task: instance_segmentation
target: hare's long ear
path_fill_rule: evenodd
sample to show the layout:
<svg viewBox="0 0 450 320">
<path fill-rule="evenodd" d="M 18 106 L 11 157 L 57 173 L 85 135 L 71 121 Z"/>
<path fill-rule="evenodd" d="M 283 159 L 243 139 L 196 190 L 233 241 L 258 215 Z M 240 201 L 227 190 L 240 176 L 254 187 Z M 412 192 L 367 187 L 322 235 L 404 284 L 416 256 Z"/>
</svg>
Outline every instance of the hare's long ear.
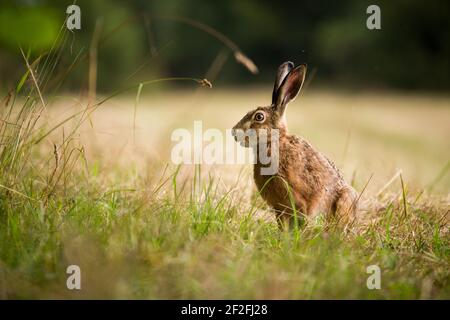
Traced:
<svg viewBox="0 0 450 320">
<path fill-rule="evenodd" d="M 304 82 L 307 68 L 307 64 L 302 64 L 290 71 L 288 75 L 284 79 L 278 91 L 278 94 L 275 106 L 280 114 L 283 114 L 287 104 L 295 99 L 301 89 Z"/>
<path fill-rule="evenodd" d="M 277 72 L 274 85 L 272 97 L 272 104 L 275 105 L 277 100 L 280 87 L 282 83 L 285 78 L 294 67 L 293 63 L 289 61 L 287 61 L 280 65 Z"/>
</svg>

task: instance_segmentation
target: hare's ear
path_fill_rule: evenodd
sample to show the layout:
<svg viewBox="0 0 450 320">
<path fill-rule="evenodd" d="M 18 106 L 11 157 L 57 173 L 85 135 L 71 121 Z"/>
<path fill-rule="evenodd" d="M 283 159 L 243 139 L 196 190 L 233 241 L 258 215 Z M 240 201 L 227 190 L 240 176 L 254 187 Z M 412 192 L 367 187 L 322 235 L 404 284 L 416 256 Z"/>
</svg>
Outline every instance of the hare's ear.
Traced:
<svg viewBox="0 0 450 320">
<path fill-rule="evenodd" d="M 307 68 L 307 64 L 302 64 L 290 71 L 283 81 L 278 91 L 278 94 L 275 106 L 279 111 L 281 113 L 283 113 L 287 104 L 295 99 L 299 92 L 304 82 Z"/>
<path fill-rule="evenodd" d="M 277 72 L 274 85 L 272 97 L 272 104 L 275 105 L 277 101 L 278 97 L 279 90 L 282 83 L 285 78 L 294 67 L 293 63 L 289 61 L 287 61 L 280 65 Z"/>
</svg>

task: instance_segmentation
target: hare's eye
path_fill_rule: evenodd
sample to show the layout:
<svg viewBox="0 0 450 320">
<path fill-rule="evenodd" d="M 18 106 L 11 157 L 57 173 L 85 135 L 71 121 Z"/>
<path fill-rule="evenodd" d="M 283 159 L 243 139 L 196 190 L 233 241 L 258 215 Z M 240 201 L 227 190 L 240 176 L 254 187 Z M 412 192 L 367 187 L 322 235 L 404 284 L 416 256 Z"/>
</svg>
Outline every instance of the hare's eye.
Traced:
<svg viewBox="0 0 450 320">
<path fill-rule="evenodd" d="M 256 112 L 254 119 L 259 122 L 263 122 L 265 120 L 265 116 L 264 113 L 260 112 L 258 112 L 257 114 Z"/>
</svg>

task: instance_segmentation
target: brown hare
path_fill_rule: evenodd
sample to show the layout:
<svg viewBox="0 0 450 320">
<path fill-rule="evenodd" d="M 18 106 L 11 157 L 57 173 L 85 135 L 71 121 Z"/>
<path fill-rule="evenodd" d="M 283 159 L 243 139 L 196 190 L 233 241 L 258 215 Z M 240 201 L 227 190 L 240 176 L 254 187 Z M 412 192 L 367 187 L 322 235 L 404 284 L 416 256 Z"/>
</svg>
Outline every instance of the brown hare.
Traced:
<svg viewBox="0 0 450 320">
<path fill-rule="evenodd" d="M 329 217 L 335 217 L 340 221 L 349 222 L 355 215 L 357 204 L 357 193 L 351 186 L 347 184 L 333 162 L 312 147 L 306 140 L 288 133 L 285 113 L 287 104 L 295 99 L 303 84 L 307 68 L 306 63 L 295 67 L 292 62 L 285 62 L 279 68 L 276 76 L 271 105 L 257 108 L 247 113 L 236 125 L 232 131 L 236 141 L 247 147 L 252 147 L 256 152 L 261 148 L 260 139 L 264 132 L 267 154 L 278 162 L 277 172 L 270 174 L 263 174 L 261 169 L 268 166 L 257 157 L 254 167 L 254 180 L 261 195 L 275 212 L 278 223 L 281 229 L 284 225 L 293 226 L 294 213 L 300 214 L 299 218 L 304 216 L 309 217 L 322 213 Z M 238 134 L 250 131 L 256 132 L 257 144 L 251 144 L 247 135 Z M 278 133 L 278 153 L 274 152 L 273 142 L 269 137 L 273 134 Z"/>
</svg>

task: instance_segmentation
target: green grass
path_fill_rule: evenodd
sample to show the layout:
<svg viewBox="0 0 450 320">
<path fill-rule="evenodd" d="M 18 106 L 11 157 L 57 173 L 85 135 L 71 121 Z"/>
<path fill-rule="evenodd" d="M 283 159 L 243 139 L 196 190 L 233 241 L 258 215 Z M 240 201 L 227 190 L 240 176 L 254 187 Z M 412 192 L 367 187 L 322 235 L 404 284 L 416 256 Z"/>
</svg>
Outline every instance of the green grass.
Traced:
<svg viewBox="0 0 450 320">
<path fill-rule="evenodd" d="M 256 218 L 249 204 L 238 199 L 236 191 L 222 192 L 217 182 L 204 180 L 201 193 L 181 188 L 175 177 L 176 171 L 145 178 L 138 177 L 131 188 L 118 188 L 117 181 L 125 181 L 135 174 L 122 167 L 114 181 L 101 181 L 100 173 L 72 173 L 66 185 L 61 185 L 48 197 L 48 187 L 40 183 L 36 173 L 30 170 L 15 187 L 21 194 L 2 189 L 0 195 L 0 298 L 251 298 L 275 299 L 344 298 L 450 298 L 449 261 L 450 250 L 447 224 L 441 207 L 422 200 L 414 204 L 414 195 L 387 200 L 388 207 L 383 211 L 367 213 L 364 222 L 345 233 L 321 220 L 311 222 L 301 229 L 290 233 L 279 231 L 275 223 Z M 80 265 L 82 272 L 82 291 L 70 291 L 65 288 L 66 267 L 72 264 Z M 372 264 L 379 265 L 382 271 L 382 290 L 368 290 L 366 286 L 366 267 Z M 187 177 L 187 185 L 193 179 Z M 408 206 L 405 216 L 404 204 Z"/>
<path fill-rule="evenodd" d="M 204 167 L 186 166 L 176 167 L 170 164 L 171 132 L 177 127 L 191 128 L 194 120 L 202 120 L 205 128 L 230 128 L 252 107 L 266 103 L 270 97 L 270 88 L 196 91 L 174 91 L 146 95 L 140 85 L 136 97 L 119 97 L 88 103 L 73 96 L 54 96 L 38 89 L 52 74 L 36 75 L 32 72 L 41 59 L 33 62 L 24 54 L 28 71 L 10 97 L 0 101 L 0 298 L 135 298 L 146 299 L 167 298 L 330 299 L 334 298 L 389 299 L 450 298 L 450 252 L 448 187 L 449 151 L 448 97 L 413 96 L 391 93 L 376 95 L 367 93 L 349 94 L 321 91 L 307 92 L 289 107 L 288 116 L 291 131 L 304 136 L 338 163 L 347 178 L 360 192 L 373 175 L 364 196 L 364 206 L 359 223 L 344 231 L 320 217 L 291 232 L 280 232 L 269 210 L 255 191 L 249 167 L 220 165 Z M 66 268 L 73 264 L 80 266 L 82 290 L 69 291 L 66 287 Z M 381 268 L 381 290 L 368 290 L 366 268 L 374 264 Z M 385 184 L 398 169 L 402 170 L 401 178 Z M 50 58 L 41 70 L 57 63 Z"/>
</svg>

